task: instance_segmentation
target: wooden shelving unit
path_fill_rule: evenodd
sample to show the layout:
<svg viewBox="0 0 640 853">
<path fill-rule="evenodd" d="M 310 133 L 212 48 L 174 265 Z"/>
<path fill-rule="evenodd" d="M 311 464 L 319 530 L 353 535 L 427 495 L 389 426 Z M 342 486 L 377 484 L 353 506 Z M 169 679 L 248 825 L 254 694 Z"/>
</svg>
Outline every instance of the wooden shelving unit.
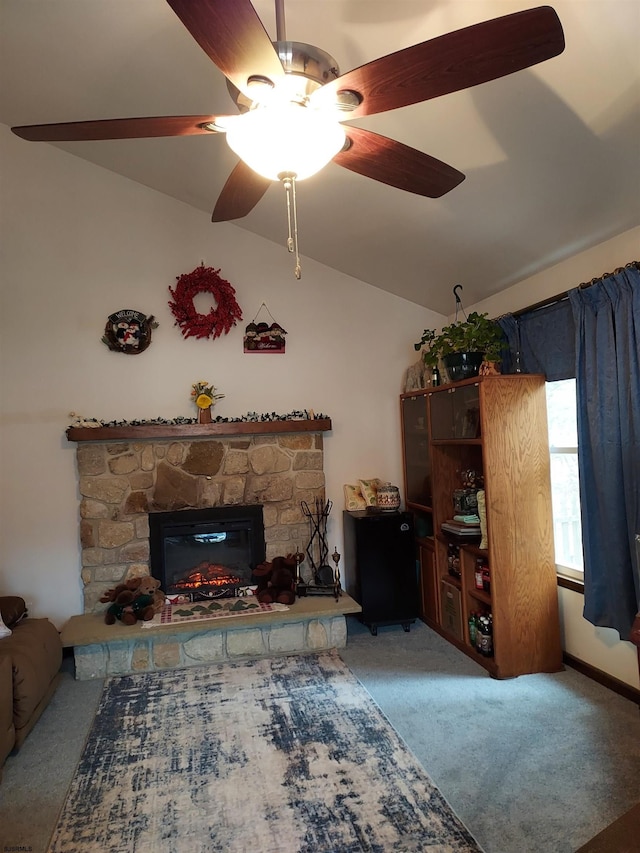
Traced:
<svg viewBox="0 0 640 853">
<path fill-rule="evenodd" d="M 420 562 L 421 612 L 422 619 L 499 679 L 541 671 L 559 671 L 562 666 L 552 523 L 544 377 L 531 375 L 481 377 L 401 395 L 406 506 L 432 528 L 433 536 L 416 540 Z M 487 512 L 487 549 L 480 550 L 478 541 L 458 540 L 441 531 L 441 524 L 454 516 L 453 491 L 462 488 L 461 472 L 471 468 L 484 476 Z M 482 656 L 469 641 L 469 616 L 478 610 L 491 614 L 493 629 L 493 657 Z M 476 589 L 474 578 L 477 557 L 484 557 L 490 569 L 490 591 Z M 459 547 L 460 579 L 449 575 L 448 552 L 451 542 Z M 421 417 L 428 434 L 419 448 L 412 438 L 412 422 Z M 414 500 L 417 478 L 428 477 L 421 500 Z M 419 452 L 428 452 L 428 460 L 419 457 Z"/>
</svg>

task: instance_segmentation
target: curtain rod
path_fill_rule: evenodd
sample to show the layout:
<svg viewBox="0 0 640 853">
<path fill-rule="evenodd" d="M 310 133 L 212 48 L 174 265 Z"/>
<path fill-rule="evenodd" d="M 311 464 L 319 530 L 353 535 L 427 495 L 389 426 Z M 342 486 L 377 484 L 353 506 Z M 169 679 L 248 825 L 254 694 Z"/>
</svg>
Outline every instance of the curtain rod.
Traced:
<svg viewBox="0 0 640 853">
<path fill-rule="evenodd" d="M 568 298 L 569 291 L 566 291 L 519 310 L 512 312 L 512 316 L 516 317 L 562 301 Z M 618 274 L 626 269 L 631 269 L 633 268 L 640 269 L 640 261 L 635 260 L 617 268 L 612 272 L 608 272 L 587 282 L 580 283 L 576 288 L 583 289 L 588 288 L 605 278 Z"/>
</svg>

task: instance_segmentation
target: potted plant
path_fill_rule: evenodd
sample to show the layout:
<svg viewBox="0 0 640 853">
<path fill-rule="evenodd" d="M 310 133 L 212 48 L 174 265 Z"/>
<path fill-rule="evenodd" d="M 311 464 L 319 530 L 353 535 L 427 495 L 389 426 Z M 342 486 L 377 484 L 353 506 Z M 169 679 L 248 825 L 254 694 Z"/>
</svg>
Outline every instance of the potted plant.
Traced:
<svg viewBox="0 0 640 853">
<path fill-rule="evenodd" d="M 439 333 L 431 329 L 424 331 L 420 341 L 414 344 L 415 351 L 422 350 L 422 356 L 425 364 L 436 369 L 441 359 L 451 382 L 478 375 L 482 362 L 496 362 L 501 360 L 503 341 L 502 328 L 485 314 L 471 312 L 465 320 L 452 323 L 442 328 Z"/>
</svg>

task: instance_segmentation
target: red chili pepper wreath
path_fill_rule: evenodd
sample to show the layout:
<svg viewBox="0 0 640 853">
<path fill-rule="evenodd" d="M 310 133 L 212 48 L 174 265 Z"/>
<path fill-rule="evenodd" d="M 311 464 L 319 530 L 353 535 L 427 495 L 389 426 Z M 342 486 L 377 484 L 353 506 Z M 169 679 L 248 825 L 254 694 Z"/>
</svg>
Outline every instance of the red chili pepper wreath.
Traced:
<svg viewBox="0 0 640 853">
<path fill-rule="evenodd" d="M 231 284 L 219 276 L 220 271 L 209 267 L 199 266 L 190 273 L 178 277 L 175 289 L 168 287 L 173 298 L 168 304 L 184 337 L 209 338 L 217 338 L 223 333 L 228 333 L 238 320 L 242 320 L 242 312 L 235 298 L 235 290 Z M 193 298 L 199 293 L 210 293 L 218 304 L 206 314 L 201 314 L 196 311 Z"/>
</svg>

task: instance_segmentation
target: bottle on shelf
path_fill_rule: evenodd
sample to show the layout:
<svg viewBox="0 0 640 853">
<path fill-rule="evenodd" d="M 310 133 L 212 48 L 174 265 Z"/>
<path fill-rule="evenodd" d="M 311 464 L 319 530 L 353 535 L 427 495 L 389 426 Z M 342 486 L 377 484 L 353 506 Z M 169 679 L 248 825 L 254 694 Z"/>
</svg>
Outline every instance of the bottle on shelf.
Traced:
<svg viewBox="0 0 640 853">
<path fill-rule="evenodd" d="M 441 383 L 441 379 L 439 370 L 437 366 L 432 367 L 431 382 L 431 386 L 439 386 Z"/>
<path fill-rule="evenodd" d="M 460 551 L 459 547 L 451 543 L 448 545 L 447 558 L 447 567 L 449 575 L 458 579 L 461 579 L 460 558 Z"/>
<path fill-rule="evenodd" d="M 476 622 L 475 645 L 475 649 L 478 654 L 482 654 L 482 617 L 480 613 L 476 613 Z"/>
<path fill-rule="evenodd" d="M 493 646 L 492 623 L 491 614 L 486 614 L 481 617 L 478 629 L 480 636 L 480 653 L 485 657 L 493 657 Z"/>
<path fill-rule="evenodd" d="M 482 570 L 482 585 L 483 589 L 486 593 L 490 593 L 491 589 L 491 585 L 490 574 L 489 566 L 485 563 Z"/>
<path fill-rule="evenodd" d="M 468 622 L 469 636 L 469 642 L 472 647 L 476 648 L 477 630 L 477 615 L 475 611 L 471 611 Z"/>
<path fill-rule="evenodd" d="M 483 589 L 483 577 L 484 561 L 482 557 L 478 557 L 476 560 L 475 566 L 474 579 L 475 587 L 478 591 Z"/>
</svg>

